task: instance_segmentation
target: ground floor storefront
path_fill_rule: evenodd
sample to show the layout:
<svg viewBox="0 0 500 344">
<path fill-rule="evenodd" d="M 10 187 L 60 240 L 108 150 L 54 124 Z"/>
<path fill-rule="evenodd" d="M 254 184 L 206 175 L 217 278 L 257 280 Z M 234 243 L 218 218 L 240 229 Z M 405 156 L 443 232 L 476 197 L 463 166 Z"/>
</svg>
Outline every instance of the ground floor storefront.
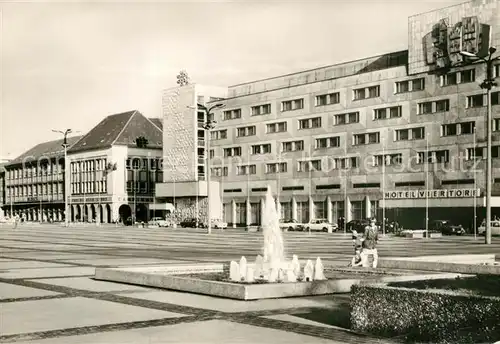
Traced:
<svg viewBox="0 0 500 344">
<path fill-rule="evenodd" d="M 339 218 L 344 218 L 346 222 L 374 217 L 380 221 L 385 217 L 389 222 L 396 221 L 404 228 L 413 229 L 420 229 L 425 228 L 427 213 L 430 220 L 449 220 L 472 230 L 474 223 L 474 216 L 479 224 L 485 217 L 484 199 L 481 195 L 480 190 L 464 189 L 451 189 L 449 190 L 432 190 L 388 191 L 384 194 L 379 192 L 348 194 L 318 195 L 297 195 L 285 196 L 281 195 L 275 198 L 277 210 L 281 219 L 290 220 L 295 220 L 301 223 L 306 223 L 313 219 L 326 219 L 331 223 L 338 223 Z M 223 199 L 223 220 L 231 226 L 261 225 L 264 206 L 264 197 L 252 196 L 242 198 L 238 197 L 228 197 Z M 492 197 L 492 215 L 500 217 L 500 197 Z"/>
<path fill-rule="evenodd" d="M 286 220 L 295 220 L 301 223 L 306 223 L 313 219 L 326 219 L 331 223 L 336 223 L 341 217 L 349 221 L 355 219 L 363 219 L 373 217 L 377 217 L 380 212 L 379 200 L 367 195 L 348 195 L 345 198 L 341 195 L 336 195 L 330 196 L 322 195 L 302 196 L 304 195 L 280 196 L 275 199 L 277 210 L 281 219 Z M 241 198 L 225 199 L 223 205 L 223 220 L 231 225 L 236 226 L 261 225 L 264 208 L 264 197 L 253 197 Z"/>
<path fill-rule="evenodd" d="M 122 197 L 108 195 L 96 196 L 91 195 L 86 197 L 80 196 L 70 196 L 69 201 L 70 222 L 77 222 L 117 223 L 115 222 L 125 223 L 134 221 L 139 222 L 147 222 L 158 213 L 155 206 L 155 202 L 153 196 L 120 196 Z"/>
<path fill-rule="evenodd" d="M 11 205 L 7 205 L 3 207 L 4 213 L 6 218 L 11 218 L 17 216 L 25 221 L 44 222 L 53 222 L 64 221 L 64 203 L 59 203 L 43 202 L 41 203 L 29 203 L 21 204 L 15 203 Z"/>
</svg>

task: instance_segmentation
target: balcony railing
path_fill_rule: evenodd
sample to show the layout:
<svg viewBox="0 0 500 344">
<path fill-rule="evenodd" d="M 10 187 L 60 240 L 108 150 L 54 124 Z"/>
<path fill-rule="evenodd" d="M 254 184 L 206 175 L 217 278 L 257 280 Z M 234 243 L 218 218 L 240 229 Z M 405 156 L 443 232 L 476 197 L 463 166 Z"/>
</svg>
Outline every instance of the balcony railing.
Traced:
<svg viewBox="0 0 500 344">
<path fill-rule="evenodd" d="M 198 139 L 198 146 L 200 146 L 204 147 L 205 145 L 205 140 L 201 139 Z"/>
</svg>

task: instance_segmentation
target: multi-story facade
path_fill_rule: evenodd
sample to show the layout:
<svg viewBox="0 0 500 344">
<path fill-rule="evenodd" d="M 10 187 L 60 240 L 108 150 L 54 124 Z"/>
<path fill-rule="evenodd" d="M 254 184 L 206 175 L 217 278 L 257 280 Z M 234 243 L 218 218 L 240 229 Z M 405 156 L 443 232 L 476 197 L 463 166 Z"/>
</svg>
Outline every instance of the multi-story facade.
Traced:
<svg viewBox="0 0 500 344">
<path fill-rule="evenodd" d="M 62 221 L 64 217 L 64 158 L 63 139 L 39 144 L 15 159 L 10 161 L 3 166 L 5 170 L 5 197 L 2 203 L 4 212 L 9 217 L 17 215 L 29 221 Z M 71 137 L 67 140 L 69 146 L 73 145 L 80 137 Z"/>
<path fill-rule="evenodd" d="M 68 200 L 71 217 L 71 221 L 93 221 L 104 223 L 127 220 L 148 221 L 154 208 L 162 209 L 155 202 L 155 184 L 163 179 L 161 166 L 162 146 L 162 131 L 161 122 L 156 119 L 148 119 L 136 110 L 108 116 L 92 129 L 67 151 L 70 171 L 67 186 L 70 191 Z"/>
<path fill-rule="evenodd" d="M 413 228 L 425 227 L 425 213 L 428 208 L 431 219 L 452 219 L 467 225 L 472 224 L 475 204 L 480 211 L 483 204 L 484 176 L 485 138 L 486 97 L 479 85 L 485 77 L 484 64 L 457 65 L 461 60 L 460 50 L 482 54 L 490 45 L 500 48 L 500 5 L 498 0 L 474 1 L 410 17 L 408 50 L 396 52 L 312 70 L 231 86 L 223 103 L 225 108 L 214 112 L 218 125 L 211 133 L 212 176 L 219 182 L 222 195 L 224 220 L 229 223 L 246 225 L 260 222 L 264 194 L 269 186 L 276 197 L 282 217 L 306 221 L 312 218 L 326 218 L 333 223 L 341 216 L 348 220 L 376 216 L 380 218 L 384 207 L 386 217 Z M 494 142 L 500 140 L 500 94 L 498 89 L 492 93 Z M 495 179 L 493 205 L 500 206 L 499 146 L 495 144 L 493 150 Z M 494 77 L 500 78 L 500 63 L 494 66 Z M 194 122 L 197 114 L 191 113 L 186 121 Z"/>
</svg>

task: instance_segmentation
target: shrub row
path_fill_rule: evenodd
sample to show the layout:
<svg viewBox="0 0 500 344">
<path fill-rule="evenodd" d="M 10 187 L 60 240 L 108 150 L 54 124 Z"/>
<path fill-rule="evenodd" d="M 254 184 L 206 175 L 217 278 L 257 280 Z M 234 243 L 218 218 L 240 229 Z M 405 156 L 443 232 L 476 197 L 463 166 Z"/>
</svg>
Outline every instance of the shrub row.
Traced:
<svg viewBox="0 0 500 344">
<path fill-rule="evenodd" d="M 500 298 L 462 294 L 441 290 L 421 290 L 380 285 L 354 285 L 351 291 L 351 323 L 354 330 L 365 332 L 384 337 L 401 337 L 411 342 L 454 343 L 490 343 L 500 340 Z"/>
</svg>

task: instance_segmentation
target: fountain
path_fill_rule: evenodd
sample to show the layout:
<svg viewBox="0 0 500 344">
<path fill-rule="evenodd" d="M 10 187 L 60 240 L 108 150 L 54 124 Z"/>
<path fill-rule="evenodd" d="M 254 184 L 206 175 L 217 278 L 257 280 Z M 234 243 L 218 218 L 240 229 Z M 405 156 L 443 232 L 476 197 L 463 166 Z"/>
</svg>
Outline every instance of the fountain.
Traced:
<svg viewBox="0 0 500 344">
<path fill-rule="evenodd" d="M 330 275 L 326 278 L 322 261 L 318 256 L 315 262 L 307 260 L 302 271 L 300 260 L 297 255 L 293 255 L 291 260 L 285 260 L 284 242 L 273 197 L 269 188 L 266 197 L 262 224 L 264 241 L 263 248 L 263 256 L 257 255 L 254 262 L 248 262 L 246 257 L 241 257 L 240 262 L 216 263 L 170 264 L 161 266 L 139 267 L 96 268 L 95 279 L 156 287 L 242 300 L 250 300 L 299 296 L 320 295 L 338 293 L 349 293 L 352 285 L 367 281 L 375 283 L 422 279 L 421 276 L 404 272 L 390 273 L 360 269 L 353 269 L 329 267 Z M 443 278 L 444 274 L 434 274 L 435 278 Z M 446 278 L 458 276 L 456 274 L 447 274 Z"/>
<path fill-rule="evenodd" d="M 263 253 L 263 257 L 258 255 L 253 268 L 255 272 L 250 279 L 246 272 L 248 267 L 246 258 L 242 256 L 239 264 L 234 261 L 230 262 L 230 271 L 239 268 L 239 275 L 230 273 L 229 279 L 233 282 L 252 283 L 256 280 L 265 281 L 270 283 L 283 282 L 291 283 L 296 282 L 301 279 L 305 281 L 322 280 L 326 280 L 324 273 L 324 268 L 320 258 L 318 256 L 315 266 L 309 259 L 301 276 L 300 265 L 297 255 L 293 255 L 292 261 L 285 260 L 283 235 L 279 225 L 279 216 L 276 209 L 275 201 L 272 195 L 270 188 L 268 188 L 264 205 L 264 209 L 262 221 L 262 228 L 264 240 Z"/>
</svg>

